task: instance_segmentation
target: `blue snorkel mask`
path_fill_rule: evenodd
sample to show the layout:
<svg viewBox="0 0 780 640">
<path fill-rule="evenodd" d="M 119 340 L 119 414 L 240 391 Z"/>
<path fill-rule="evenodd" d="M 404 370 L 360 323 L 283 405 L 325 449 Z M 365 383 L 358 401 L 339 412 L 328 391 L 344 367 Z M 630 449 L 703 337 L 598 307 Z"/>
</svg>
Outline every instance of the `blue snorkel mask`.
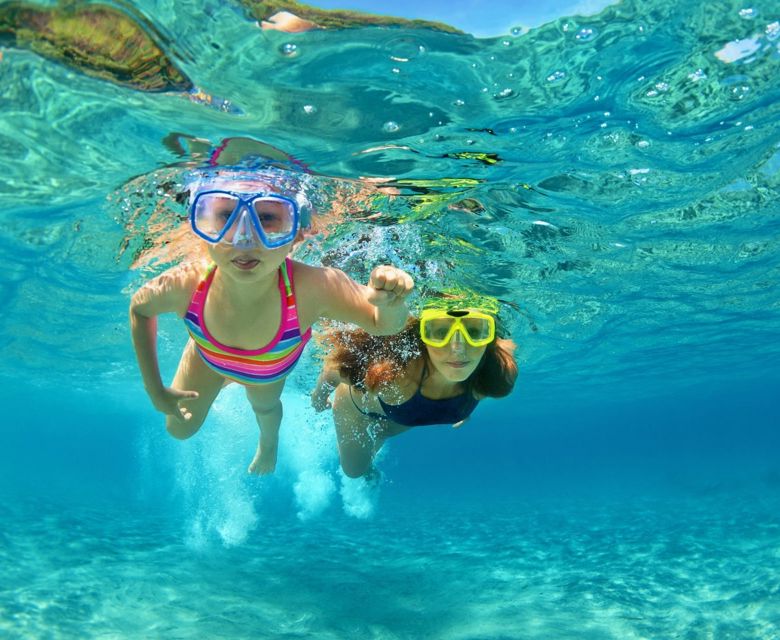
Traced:
<svg viewBox="0 0 780 640">
<path fill-rule="evenodd" d="M 238 249 L 249 249 L 262 246 L 272 249 L 288 244 L 294 240 L 299 229 L 300 217 L 298 206 L 295 201 L 284 196 L 260 192 L 246 193 L 217 189 L 197 192 L 190 208 L 190 220 L 193 231 L 199 236 L 210 243 L 228 242 Z"/>
<path fill-rule="evenodd" d="M 249 249 L 262 246 L 272 249 L 291 243 L 295 238 L 300 228 L 308 226 L 310 217 L 308 201 L 301 191 L 302 184 L 298 176 L 287 176 L 287 172 L 224 171 L 198 173 L 189 186 L 191 195 L 189 211 L 191 227 L 198 236 L 210 243 L 227 242 L 240 249 Z"/>
</svg>

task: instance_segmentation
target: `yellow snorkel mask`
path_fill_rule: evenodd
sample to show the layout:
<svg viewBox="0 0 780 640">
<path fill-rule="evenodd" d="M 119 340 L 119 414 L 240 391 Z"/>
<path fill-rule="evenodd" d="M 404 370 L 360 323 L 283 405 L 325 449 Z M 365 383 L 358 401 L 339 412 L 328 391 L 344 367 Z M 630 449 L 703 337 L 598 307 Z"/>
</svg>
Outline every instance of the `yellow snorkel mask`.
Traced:
<svg viewBox="0 0 780 640">
<path fill-rule="evenodd" d="M 422 341 L 426 344 L 433 347 L 442 347 L 448 344 L 458 332 L 466 343 L 474 347 L 486 346 L 495 339 L 495 317 L 479 309 L 425 309 L 420 316 L 420 333 Z"/>
</svg>

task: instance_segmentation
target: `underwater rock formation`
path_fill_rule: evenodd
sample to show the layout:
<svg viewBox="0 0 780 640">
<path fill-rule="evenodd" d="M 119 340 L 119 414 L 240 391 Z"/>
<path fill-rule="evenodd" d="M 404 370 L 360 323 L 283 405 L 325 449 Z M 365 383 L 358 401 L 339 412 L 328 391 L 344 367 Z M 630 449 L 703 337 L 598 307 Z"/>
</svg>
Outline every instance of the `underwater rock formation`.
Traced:
<svg viewBox="0 0 780 640">
<path fill-rule="evenodd" d="M 29 49 L 38 54 L 76 69 L 88 75 L 143 91 L 184 91 L 192 88 L 192 83 L 174 64 L 150 34 L 155 29 L 138 17 L 129 15 L 112 6 L 96 4 L 76 3 L 53 7 L 46 7 L 20 2 L 0 4 L 0 42 Z"/>
<path fill-rule="evenodd" d="M 342 29 L 372 26 L 377 27 L 400 27 L 414 29 L 428 29 L 451 33 L 462 33 L 461 31 L 444 23 L 413 19 L 408 19 L 378 15 L 348 10 L 326 10 L 300 3 L 293 0 L 242 0 L 242 3 L 256 20 L 265 28 L 277 28 L 284 31 L 302 31 L 314 28 Z"/>
</svg>

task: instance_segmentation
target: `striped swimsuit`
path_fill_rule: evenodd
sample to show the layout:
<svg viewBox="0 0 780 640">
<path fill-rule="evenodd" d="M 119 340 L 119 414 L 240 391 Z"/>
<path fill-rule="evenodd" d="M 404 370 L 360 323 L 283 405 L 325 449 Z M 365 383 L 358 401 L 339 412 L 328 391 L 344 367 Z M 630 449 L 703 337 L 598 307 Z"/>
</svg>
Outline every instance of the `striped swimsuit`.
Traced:
<svg viewBox="0 0 780 640">
<path fill-rule="evenodd" d="M 279 270 L 279 287 L 282 303 L 282 318 L 276 337 L 265 347 L 255 350 L 238 349 L 221 344 L 209 332 L 205 325 L 204 316 L 205 301 L 216 271 L 216 265 L 211 265 L 202 281 L 198 284 L 184 317 L 184 321 L 201 357 L 210 368 L 226 378 L 243 384 L 252 385 L 272 383 L 285 377 L 294 367 L 311 335 L 311 327 L 301 336 L 291 275 L 292 265 L 287 258 Z"/>
</svg>

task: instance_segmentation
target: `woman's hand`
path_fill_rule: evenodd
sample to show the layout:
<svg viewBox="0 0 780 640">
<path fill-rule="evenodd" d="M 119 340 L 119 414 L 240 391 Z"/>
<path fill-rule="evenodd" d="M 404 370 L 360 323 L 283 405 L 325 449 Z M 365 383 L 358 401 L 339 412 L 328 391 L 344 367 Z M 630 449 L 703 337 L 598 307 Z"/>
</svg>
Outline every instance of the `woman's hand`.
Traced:
<svg viewBox="0 0 780 640">
<path fill-rule="evenodd" d="M 333 407 L 329 397 L 334 388 L 326 383 L 319 386 L 312 391 L 311 396 L 311 403 L 316 412 L 322 412 Z"/>
</svg>

